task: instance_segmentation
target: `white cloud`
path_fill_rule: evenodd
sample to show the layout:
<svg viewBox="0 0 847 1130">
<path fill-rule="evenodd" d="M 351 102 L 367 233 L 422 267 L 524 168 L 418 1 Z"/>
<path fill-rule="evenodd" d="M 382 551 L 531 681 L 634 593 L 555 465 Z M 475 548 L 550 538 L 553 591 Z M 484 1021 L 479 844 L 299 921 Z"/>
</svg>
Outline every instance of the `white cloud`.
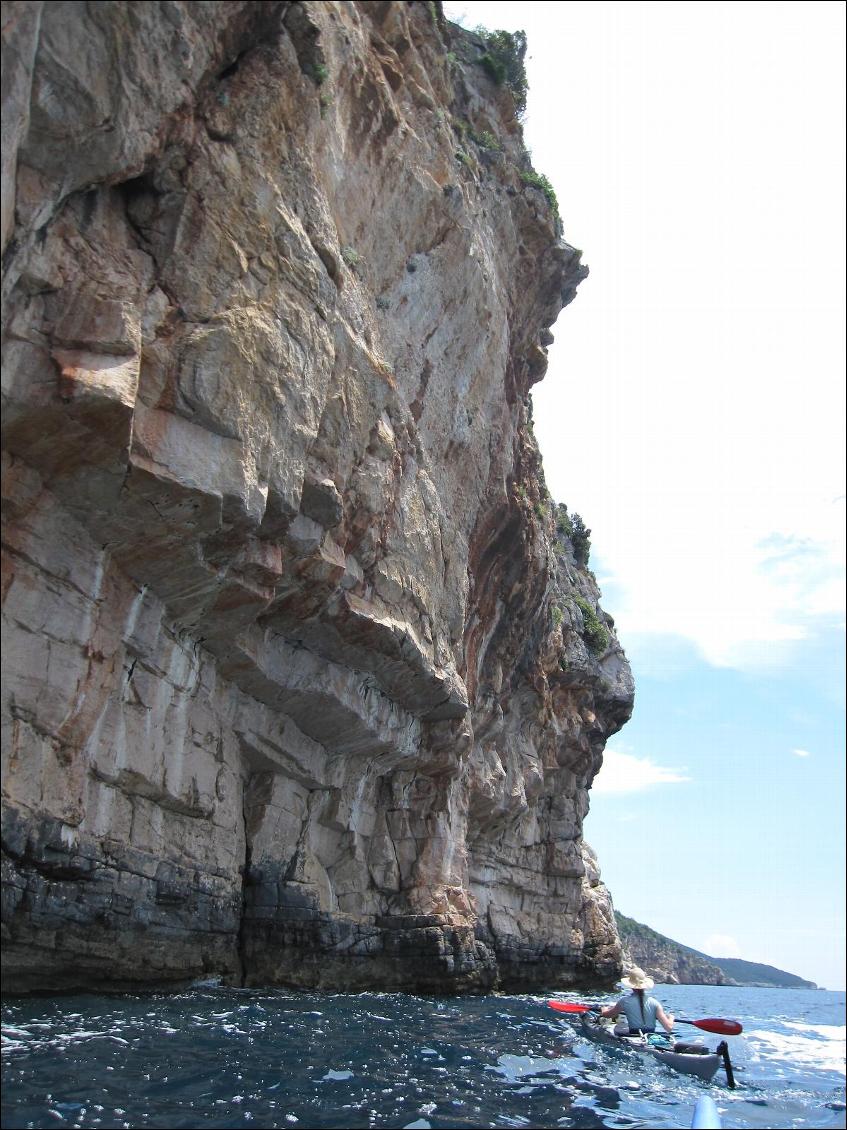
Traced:
<svg viewBox="0 0 847 1130">
<path fill-rule="evenodd" d="M 787 478 L 798 473 L 795 466 L 775 471 L 763 482 L 755 468 L 756 463 L 778 462 L 766 441 L 735 439 L 749 450 L 749 463 L 733 462 L 737 481 L 729 481 L 727 469 L 717 470 L 708 451 L 711 431 L 721 424 L 701 414 L 703 434 L 684 434 L 687 454 L 679 447 L 679 439 L 666 443 L 661 433 L 680 429 L 671 407 L 653 421 L 615 434 L 616 451 L 610 475 L 598 475 L 586 449 L 583 460 L 573 460 L 583 441 L 556 442 L 556 430 L 564 412 L 560 386 L 548 395 L 543 384 L 537 392 L 536 428 L 544 454 L 546 477 L 553 493 L 581 513 L 592 530 L 593 557 L 604 578 L 604 592 L 614 591 L 614 604 L 605 603 L 615 617 L 623 644 L 647 650 L 658 635 L 686 639 L 713 666 L 753 669 L 782 666 L 790 661 L 795 644 L 842 620 L 844 608 L 844 504 L 821 498 L 825 488 L 810 478 L 804 492 L 793 492 Z M 654 454 L 661 447 L 668 465 L 662 467 Z M 800 452 L 797 461 L 809 468 Z M 752 415 L 746 422 L 754 430 Z"/>
<path fill-rule="evenodd" d="M 712 934 L 705 939 L 700 950 L 711 956 L 719 958 L 741 958 L 741 952 L 738 942 L 733 936 L 721 934 Z"/>
<path fill-rule="evenodd" d="M 810 751 L 802 749 L 793 749 L 792 752 L 794 755 L 800 758 L 806 758 L 811 756 Z"/>
<path fill-rule="evenodd" d="M 690 778 L 684 775 L 686 770 L 657 765 L 652 760 L 607 747 L 604 754 L 603 765 L 592 786 L 592 794 L 619 795 L 640 792 L 658 785 L 688 782 Z"/>
<path fill-rule="evenodd" d="M 792 646 L 843 614 L 844 591 L 841 540 L 842 515 L 833 515 L 830 538 L 810 502 L 803 514 L 800 505 L 777 517 L 765 492 L 756 487 L 728 489 L 706 488 L 699 481 L 699 473 L 689 469 L 680 473 L 686 477 L 687 491 L 667 493 L 644 478 L 638 480 L 644 501 L 637 508 L 644 526 L 628 518 L 628 486 L 622 499 L 600 496 L 595 500 L 597 519 L 592 519 L 595 542 L 606 566 L 614 562 L 613 580 L 621 603 L 612 609 L 624 639 L 637 636 L 678 635 L 691 641 L 706 660 L 716 666 L 755 668 L 782 665 L 790 659 Z M 787 519 L 808 532 L 801 538 L 778 526 Z"/>
</svg>

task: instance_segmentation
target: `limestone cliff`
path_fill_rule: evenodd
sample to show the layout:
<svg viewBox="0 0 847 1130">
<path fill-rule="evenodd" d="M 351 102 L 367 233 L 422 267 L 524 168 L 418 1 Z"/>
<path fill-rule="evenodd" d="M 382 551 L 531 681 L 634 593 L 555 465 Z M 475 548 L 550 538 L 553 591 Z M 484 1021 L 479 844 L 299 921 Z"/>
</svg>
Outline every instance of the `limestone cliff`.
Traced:
<svg viewBox="0 0 847 1130">
<path fill-rule="evenodd" d="M 631 712 L 632 678 L 581 552 L 545 494 L 528 395 L 545 370 L 549 329 L 585 272 L 525 154 L 512 93 L 480 37 L 449 27 L 434 3 L 131 2 L 3 4 L 4 490 L 3 890 L 4 970 L 9 988 L 174 986 L 211 973 L 241 983 L 456 991 L 607 982 L 619 973 L 620 951 L 611 906 L 580 830 L 605 742 Z"/>
</svg>

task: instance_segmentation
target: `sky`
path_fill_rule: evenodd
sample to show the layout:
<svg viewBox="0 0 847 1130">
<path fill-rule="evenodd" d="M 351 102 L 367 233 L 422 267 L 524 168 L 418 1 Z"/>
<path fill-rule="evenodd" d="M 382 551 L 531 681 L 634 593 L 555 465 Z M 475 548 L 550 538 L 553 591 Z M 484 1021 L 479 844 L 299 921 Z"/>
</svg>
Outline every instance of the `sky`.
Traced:
<svg viewBox="0 0 847 1130">
<path fill-rule="evenodd" d="M 844 988 L 844 588 L 845 441 L 844 426 L 844 6 L 839 2 L 485 2 L 445 3 L 447 17 L 465 25 L 527 31 L 529 96 L 523 127 L 535 166 L 556 188 L 566 241 L 582 249 L 591 273 L 554 327 L 548 375 L 533 391 L 535 424 L 549 490 L 592 528 L 591 565 L 633 668 L 637 692 L 633 719 L 609 742 L 584 829 L 619 911 L 705 953 L 769 963 L 829 988 Z"/>
</svg>

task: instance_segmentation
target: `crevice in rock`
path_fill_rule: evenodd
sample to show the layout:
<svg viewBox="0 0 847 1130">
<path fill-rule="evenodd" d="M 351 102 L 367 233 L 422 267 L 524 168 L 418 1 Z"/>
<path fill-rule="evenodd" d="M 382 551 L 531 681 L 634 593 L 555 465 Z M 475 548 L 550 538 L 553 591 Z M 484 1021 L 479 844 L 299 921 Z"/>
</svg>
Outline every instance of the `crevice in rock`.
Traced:
<svg viewBox="0 0 847 1130">
<path fill-rule="evenodd" d="M 20 871 L 33 871 L 49 882 L 77 881 L 86 882 L 93 880 L 96 865 L 93 861 L 84 857 L 67 854 L 53 861 L 42 858 L 35 858 L 28 851 L 16 852 L 5 839 L 2 843 L 2 852 L 16 863 Z"/>
<path fill-rule="evenodd" d="M 306 5 L 298 2 L 291 5 L 283 16 L 282 23 L 290 35 L 301 71 L 320 85 L 326 70 L 326 59 L 319 43 L 320 29 L 310 16 Z"/>
<path fill-rule="evenodd" d="M 246 48 L 228 65 L 221 70 L 217 75 L 218 81 L 223 81 L 235 74 L 240 67 L 242 59 L 246 53 Z"/>
<path fill-rule="evenodd" d="M 127 225 L 137 242 L 140 249 L 151 257 L 156 269 L 156 285 L 165 293 L 171 304 L 183 316 L 182 308 L 177 297 L 168 284 L 162 268 L 172 248 L 186 195 L 182 189 L 163 190 L 156 182 L 156 167 L 150 167 L 138 175 L 114 185 L 113 190 L 122 202 Z"/>
<path fill-rule="evenodd" d="M 311 244 L 337 289 L 341 289 L 343 285 L 343 274 L 337 260 L 331 251 L 324 245 L 309 234 L 309 239 Z"/>
<path fill-rule="evenodd" d="M 14 260 L 16 255 L 20 248 L 20 242 L 16 237 L 12 237 L 3 253 L 1 263 L 3 275 L 5 274 Z"/>
<path fill-rule="evenodd" d="M 247 969 L 246 940 L 248 908 L 248 887 L 251 882 L 252 856 L 252 846 L 249 826 L 248 811 L 249 790 L 246 782 L 242 800 L 242 815 L 244 839 L 244 857 L 241 873 L 242 878 L 241 897 L 241 909 L 237 939 L 237 952 L 240 987 L 246 987 Z"/>
</svg>

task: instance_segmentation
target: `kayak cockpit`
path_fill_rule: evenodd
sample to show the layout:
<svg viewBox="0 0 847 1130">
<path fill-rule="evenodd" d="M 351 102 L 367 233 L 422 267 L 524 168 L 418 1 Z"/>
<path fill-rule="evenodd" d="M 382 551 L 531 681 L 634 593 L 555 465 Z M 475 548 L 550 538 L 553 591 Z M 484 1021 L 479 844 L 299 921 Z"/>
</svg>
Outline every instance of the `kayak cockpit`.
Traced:
<svg viewBox="0 0 847 1130">
<path fill-rule="evenodd" d="M 597 1019 L 583 1015 L 580 1019 L 583 1031 L 591 1039 L 609 1046 L 632 1050 L 650 1056 L 671 1069 L 695 1076 L 707 1082 L 712 1080 L 724 1060 L 719 1050 L 712 1051 L 703 1044 L 684 1041 L 666 1041 L 663 1037 L 635 1036 L 618 1033 Z"/>
</svg>

